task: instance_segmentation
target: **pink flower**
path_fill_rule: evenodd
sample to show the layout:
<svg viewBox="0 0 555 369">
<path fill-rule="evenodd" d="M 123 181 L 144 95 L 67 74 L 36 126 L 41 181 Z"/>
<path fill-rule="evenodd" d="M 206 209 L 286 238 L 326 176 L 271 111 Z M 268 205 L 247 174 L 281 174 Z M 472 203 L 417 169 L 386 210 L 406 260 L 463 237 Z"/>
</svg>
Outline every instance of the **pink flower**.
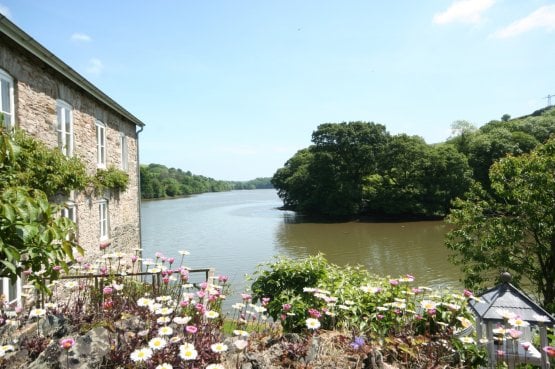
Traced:
<svg viewBox="0 0 555 369">
<path fill-rule="evenodd" d="M 242 293 L 241 296 L 244 301 L 248 301 L 252 299 L 252 296 L 250 294 Z"/>
<path fill-rule="evenodd" d="M 261 301 L 263 306 L 267 306 L 270 301 L 270 298 L 268 297 L 263 297 Z"/>
<path fill-rule="evenodd" d="M 134 255 L 130 257 L 132 258 L 131 259 L 132 263 L 134 263 L 138 260 L 138 256 Z"/>
<path fill-rule="evenodd" d="M 170 277 L 164 277 L 163 279 L 163 283 L 167 285 L 168 284 L 169 284 L 170 279 L 168 278 Z"/>
<path fill-rule="evenodd" d="M 180 306 L 184 308 L 188 306 L 189 305 L 189 301 L 185 300 L 183 300 L 180 302 Z"/>
<path fill-rule="evenodd" d="M 551 346 L 545 346 L 544 348 L 543 346 L 543 351 L 546 352 L 547 356 L 551 357 L 549 358 L 554 358 L 555 356 L 555 347 Z"/>
<path fill-rule="evenodd" d="M 465 289 L 463 293 L 464 293 L 464 296 L 468 298 L 469 297 L 473 296 L 473 292 L 472 292 L 469 290 Z"/>
<path fill-rule="evenodd" d="M 512 339 L 518 339 L 523 333 L 522 331 L 515 329 L 510 329 L 509 328 L 508 333 Z"/>
<path fill-rule="evenodd" d="M 206 289 L 208 285 L 207 282 L 204 282 L 200 283 L 200 287 L 203 291 L 204 290 Z"/>
<path fill-rule="evenodd" d="M 61 349 L 68 350 L 69 350 L 74 346 L 75 342 L 76 341 L 72 338 L 67 338 L 60 340 L 59 344 Z"/>
<path fill-rule="evenodd" d="M 100 250 L 104 250 L 109 247 L 111 243 L 107 241 L 102 241 L 104 242 L 101 242 L 99 246 Z"/>
<path fill-rule="evenodd" d="M 163 254 L 160 252 L 156 252 L 155 255 L 156 258 L 159 259 L 163 257 Z"/>
<path fill-rule="evenodd" d="M 55 271 L 57 271 L 61 270 L 61 266 L 57 265 L 56 265 L 51 268 Z"/>
<path fill-rule="evenodd" d="M 291 304 L 285 303 L 287 304 L 283 304 L 282 307 L 283 310 L 286 311 L 286 312 L 291 310 L 292 306 Z"/>
<path fill-rule="evenodd" d="M 103 288 L 103 294 L 106 295 L 111 295 L 113 292 L 113 288 L 109 286 L 107 286 Z"/>
<path fill-rule="evenodd" d="M 103 309 L 108 310 L 112 308 L 114 304 L 112 300 L 108 300 L 104 301 L 103 305 Z"/>
<path fill-rule="evenodd" d="M 175 259 L 176 258 L 170 257 L 168 258 L 167 259 L 167 260 L 170 265 L 174 263 Z"/>
<path fill-rule="evenodd" d="M 185 329 L 188 332 L 186 333 L 195 334 L 198 330 L 199 329 L 195 326 L 191 325 L 187 325 Z"/>
<path fill-rule="evenodd" d="M 313 318 L 320 318 L 321 316 L 321 314 L 317 309 L 311 308 L 308 311 L 309 315 Z"/>
<path fill-rule="evenodd" d="M 390 279 L 392 280 L 389 280 L 390 285 L 395 286 L 399 285 L 399 280 L 395 279 Z"/>
<path fill-rule="evenodd" d="M 225 275 L 218 275 L 220 276 L 218 278 L 219 282 L 226 283 L 228 281 L 229 277 Z"/>
<path fill-rule="evenodd" d="M 528 351 L 531 345 L 531 343 L 529 342 L 522 342 L 521 344 L 524 350 L 527 351 Z"/>
</svg>

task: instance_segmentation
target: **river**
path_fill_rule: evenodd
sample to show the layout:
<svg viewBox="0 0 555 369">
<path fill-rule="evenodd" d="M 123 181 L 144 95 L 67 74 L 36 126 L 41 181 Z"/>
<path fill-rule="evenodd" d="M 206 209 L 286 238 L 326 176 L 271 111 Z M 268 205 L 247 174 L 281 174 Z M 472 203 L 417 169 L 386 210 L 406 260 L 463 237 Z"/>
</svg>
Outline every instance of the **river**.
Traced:
<svg viewBox="0 0 555 369">
<path fill-rule="evenodd" d="M 191 254 L 185 258 L 185 265 L 194 268 L 215 267 L 217 274 L 228 275 L 236 293 L 245 288 L 245 275 L 252 275 L 257 264 L 273 260 L 275 254 L 298 258 L 322 252 L 330 262 L 340 265 L 362 265 L 376 275 L 397 277 L 408 273 L 416 276 L 416 284 L 438 287 L 458 288 L 460 275 L 457 268 L 447 262 L 448 250 L 442 245 L 447 227 L 442 221 L 380 223 L 364 222 L 321 223 L 302 221 L 292 212 L 277 209 L 282 204 L 275 190 L 247 190 L 204 194 L 183 198 L 143 202 L 141 209 L 142 215 L 142 240 L 145 257 L 153 257 L 156 251 L 180 260 L 179 250 L 187 250 Z"/>
</svg>

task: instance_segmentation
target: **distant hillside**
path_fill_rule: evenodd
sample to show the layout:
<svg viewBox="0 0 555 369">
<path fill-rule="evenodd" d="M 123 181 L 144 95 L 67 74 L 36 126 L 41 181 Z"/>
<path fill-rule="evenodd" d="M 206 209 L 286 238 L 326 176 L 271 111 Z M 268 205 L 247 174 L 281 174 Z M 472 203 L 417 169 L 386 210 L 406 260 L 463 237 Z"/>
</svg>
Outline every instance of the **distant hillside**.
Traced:
<svg viewBox="0 0 555 369">
<path fill-rule="evenodd" d="M 231 182 L 233 185 L 235 190 L 240 190 L 263 189 L 269 189 L 273 188 L 271 181 L 271 177 L 261 177 L 253 180 L 245 181 L 237 181 Z"/>
<path fill-rule="evenodd" d="M 141 196 L 145 199 L 153 199 L 184 196 L 195 194 L 210 192 L 218 192 L 234 190 L 253 189 L 272 188 L 269 178 L 259 178 L 248 181 L 230 181 L 218 180 L 200 175 L 193 174 L 189 171 L 184 171 L 181 169 L 169 168 L 163 165 L 154 163 L 140 166 L 141 181 Z"/>
</svg>

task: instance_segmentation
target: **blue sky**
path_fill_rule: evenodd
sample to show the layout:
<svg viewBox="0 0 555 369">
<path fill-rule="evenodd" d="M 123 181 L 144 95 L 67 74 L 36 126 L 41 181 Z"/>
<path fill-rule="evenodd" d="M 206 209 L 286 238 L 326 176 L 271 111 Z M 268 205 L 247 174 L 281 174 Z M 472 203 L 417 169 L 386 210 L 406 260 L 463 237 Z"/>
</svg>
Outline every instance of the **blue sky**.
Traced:
<svg viewBox="0 0 555 369">
<path fill-rule="evenodd" d="M 514 117 L 526 114 L 547 105 L 546 95 L 555 95 L 555 0 L 398 0 L 394 1 L 360 0 L 279 0 L 267 1 L 217 0 L 203 1 L 181 0 L 148 1 L 138 0 L 53 1 L 47 0 L 0 0 L 0 12 L 144 122 L 146 126 L 141 135 L 141 162 L 158 163 L 219 179 L 242 180 L 271 175 L 297 151 L 310 145 L 311 134 L 321 123 L 363 120 L 383 123 L 392 134 L 403 133 L 422 136 L 429 143 L 444 141 L 451 133 L 451 122 L 463 119 L 479 126 L 506 113 Z"/>
</svg>

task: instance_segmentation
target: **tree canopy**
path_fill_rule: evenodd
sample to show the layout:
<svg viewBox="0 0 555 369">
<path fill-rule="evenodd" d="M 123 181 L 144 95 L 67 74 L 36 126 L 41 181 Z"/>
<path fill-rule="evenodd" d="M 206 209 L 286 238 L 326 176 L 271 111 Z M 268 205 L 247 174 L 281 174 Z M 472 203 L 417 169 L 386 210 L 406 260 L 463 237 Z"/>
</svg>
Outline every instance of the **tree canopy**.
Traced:
<svg viewBox="0 0 555 369">
<path fill-rule="evenodd" d="M 436 216 L 446 214 L 451 198 L 463 193 L 467 189 L 470 178 L 470 171 L 465 157 L 451 146 L 443 145 L 427 145 L 421 137 L 402 135 L 391 136 L 386 130 L 385 126 L 371 122 L 352 122 L 320 125 L 313 135 L 314 145 L 299 151 L 278 170 L 272 180 L 286 207 L 305 213 L 333 217 L 348 217 L 356 215 L 397 215 Z"/>
<path fill-rule="evenodd" d="M 385 126 L 371 122 L 328 123 L 318 126 L 312 135 L 313 145 L 299 151 L 274 173 L 272 181 L 285 207 L 305 214 L 335 218 L 364 216 L 381 217 L 441 217 L 448 214 L 451 201 L 465 193 L 473 181 L 479 182 L 486 191 L 490 190 L 489 169 L 495 162 L 508 155 L 516 156 L 528 153 L 555 133 L 555 109 L 545 109 L 529 116 L 513 119 L 506 114 L 499 120 L 491 121 L 478 129 L 466 121 L 455 121 L 452 126 L 454 135 L 443 143 L 429 145 L 421 137 L 402 134 L 392 135 L 387 132 Z"/>
<path fill-rule="evenodd" d="M 474 185 L 465 200 L 457 200 L 448 220 L 455 228 L 448 234 L 447 247 L 454 251 L 453 261 L 461 266 L 465 275 L 465 285 L 477 288 L 484 287 L 485 283 L 497 277 L 504 271 L 510 272 L 516 284 L 529 280 L 541 299 L 544 306 L 551 311 L 555 310 L 555 137 L 530 153 L 519 156 L 509 156 L 493 164 L 489 172 L 491 192 L 485 191 L 478 182 Z"/>
</svg>

